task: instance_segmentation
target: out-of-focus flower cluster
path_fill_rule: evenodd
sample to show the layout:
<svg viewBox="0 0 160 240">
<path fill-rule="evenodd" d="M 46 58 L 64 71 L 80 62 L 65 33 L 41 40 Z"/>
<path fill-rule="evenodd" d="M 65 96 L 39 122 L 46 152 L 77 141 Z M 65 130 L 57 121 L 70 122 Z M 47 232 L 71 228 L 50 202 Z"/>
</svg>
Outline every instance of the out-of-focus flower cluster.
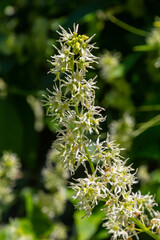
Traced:
<svg viewBox="0 0 160 240">
<path fill-rule="evenodd" d="M 115 71 L 119 65 L 120 64 L 120 60 L 121 54 L 117 52 L 112 54 L 111 52 L 107 51 L 105 53 L 100 56 L 100 60 L 99 63 L 101 70 L 101 74 L 103 78 L 108 80 L 109 82 L 113 80 L 113 78 L 115 78 L 114 74 L 115 72 Z"/>
<path fill-rule="evenodd" d="M 2 240 L 2 239 L 5 240 L 36 240 L 36 237 L 32 231 L 32 224 L 26 219 L 10 219 L 10 223 L 2 228 L 1 227 L 0 238 Z"/>
<path fill-rule="evenodd" d="M 157 225 L 158 220 L 154 220 L 158 213 L 153 209 L 157 205 L 153 197 L 148 194 L 143 196 L 141 192 L 133 193 L 132 189 L 134 184 L 137 182 L 134 171 L 131 166 L 127 166 L 127 160 L 121 156 L 121 150 L 118 145 L 107 136 L 106 140 L 101 141 L 101 138 L 99 134 L 100 124 L 104 119 L 101 113 L 102 108 L 95 106 L 95 79 L 86 80 L 86 76 L 87 68 L 92 66 L 90 64 L 95 62 L 97 58 L 92 55 L 91 50 L 95 47 L 90 42 L 91 38 L 78 34 L 78 26 L 74 25 L 74 30 L 68 32 L 61 27 L 62 33 L 60 33 L 60 41 L 61 50 L 57 49 L 59 55 L 53 56 L 51 62 L 54 67 L 51 71 L 55 74 L 55 83 L 53 89 L 45 99 L 45 104 L 48 108 L 48 114 L 59 123 L 58 133 L 58 137 L 52 147 L 58 151 L 58 157 L 64 167 L 66 167 L 73 175 L 81 163 L 84 166 L 86 177 L 75 179 L 71 184 L 71 188 L 75 190 L 73 198 L 78 200 L 76 207 L 81 210 L 85 210 L 85 215 L 91 215 L 94 207 L 100 202 L 104 202 L 104 206 L 103 210 L 106 214 L 106 220 L 104 225 L 112 235 L 112 239 L 116 239 L 121 238 L 126 240 L 133 235 L 137 235 L 135 225 L 133 219 L 137 219 L 149 225 L 151 217 L 154 223 L 152 230 L 159 227 Z M 48 170 L 43 172 L 46 179 L 46 187 L 50 189 L 55 189 L 54 181 L 53 184 L 50 178 L 54 178 L 53 171 Z M 97 133 L 97 140 L 94 142 L 90 140 L 90 134 Z M 126 120 L 129 130 L 134 121 Z M 91 174 L 88 168 L 85 162 L 88 162 L 91 170 Z"/>
<path fill-rule="evenodd" d="M 47 158 L 47 162 L 46 167 L 42 170 L 43 179 L 45 187 L 48 192 L 41 191 L 36 195 L 34 199 L 35 203 L 39 205 L 41 208 L 43 213 L 47 215 L 48 217 L 53 219 L 54 217 L 59 215 L 63 213 L 65 207 L 66 199 L 67 199 L 66 192 L 67 179 L 69 175 L 67 170 L 64 168 L 62 163 L 59 159 L 58 152 L 55 150 L 50 150 L 48 153 Z"/>
<path fill-rule="evenodd" d="M 108 92 L 105 95 L 102 101 L 103 105 L 106 107 L 110 107 L 116 109 L 122 117 L 118 120 L 113 120 L 110 125 L 109 127 L 111 140 L 116 140 L 119 144 L 127 149 L 131 147 L 132 143 L 134 126 L 134 117 L 132 116 L 134 107 L 131 98 L 131 88 L 129 84 L 125 79 L 125 67 L 124 63 L 121 63 L 120 60 L 121 54 L 118 52 L 112 53 L 108 51 L 107 51 L 100 55 L 100 65 L 99 63 L 101 77 L 106 81 L 106 83 L 110 85 Z"/>
<path fill-rule="evenodd" d="M 67 238 L 67 227 L 63 224 L 60 222 L 61 223 L 56 223 L 56 224 L 51 234 L 50 235 L 49 239 L 64 240 L 68 239 Z"/>
<path fill-rule="evenodd" d="M 124 114 L 125 112 L 134 110 L 133 109 L 133 104 L 131 100 L 131 88 L 129 84 L 125 79 L 124 65 L 120 62 L 121 54 L 118 52 L 112 53 L 108 51 L 105 51 L 104 53 L 100 55 L 100 59 L 99 63 L 100 73 L 101 77 L 106 81 L 107 85 L 111 86 L 106 94 L 103 99 L 102 102 L 105 107 L 111 107 L 115 109 L 117 109 Z"/>
<path fill-rule="evenodd" d="M 154 27 L 151 32 L 147 38 L 147 40 L 146 40 L 148 44 L 155 47 L 160 45 L 160 20 L 158 17 L 157 19 L 153 24 Z"/>
<path fill-rule="evenodd" d="M 150 180 L 150 175 L 148 171 L 148 167 L 145 165 L 141 165 L 138 170 L 138 171 L 137 175 L 139 180 L 142 185 L 147 184 Z"/>
<path fill-rule="evenodd" d="M 43 129 L 43 114 L 44 116 L 42 105 L 39 99 L 34 97 L 33 95 L 29 95 L 28 97 L 27 95 L 27 100 L 31 107 L 34 113 L 35 117 L 35 121 L 34 126 L 36 131 L 39 132 Z"/>
<path fill-rule="evenodd" d="M 155 20 L 155 22 L 153 24 L 154 27 L 150 33 L 146 40 L 147 45 L 149 46 L 151 50 L 156 50 L 157 54 L 157 57 L 155 61 L 154 65 L 156 68 L 160 68 L 160 19 L 158 16 Z"/>
<path fill-rule="evenodd" d="M 130 115 L 127 113 L 125 113 L 122 118 L 116 121 L 117 120 L 112 121 L 109 127 L 110 130 L 111 140 L 116 140 L 119 144 L 127 149 L 129 149 L 131 145 L 133 136 L 134 125 L 134 118 Z"/>
<path fill-rule="evenodd" d="M 41 213 L 45 220 L 49 221 L 49 222 L 53 221 L 53 227 L 48 231 L 47 236 L 48 239 L 52 239 L 63 240 L 67 239 L 67 227 L 57 219 L 64 212 L 65 206 L 67 199 L 66 188 L 68 175 L 68 170 L 64 169 L 62 162 L 59 159 L 58 152 L 55 150 L 50 150 L 47 155 L 47 162 L 45 167 L 42 172 L 44 188 L 36 193 L 31 193 L 29 189 L 24 190 L 23 194 L 25 197 L 26 205 L 30 204 L 29 211 L 27 207 L 26 208 L 27 214 L 33 215 L 36 208 L 37 209 L 42 212 Z M 20 177 L 20 163 L 17 155 L 9 152 L 5 152 L 0 159 L 0 178 L 1 182 L 0 187 L 0 204 L 1 208 L 0 211 L 9 203 L 14 199 L 13 188 L 15 185 L 15 180 Z M 8 225 L 1 226 L 0 236 L 0 240 L 37 240 L 37 236 L 33 230 L 34 226 L 30 218 L 18 218 L 12 219 L 10 218 Z"/>
<path fill-rule="evenodd" d="M 148 35 L 146 39 L 146 44 L 144 45 L 136 46 L 135 49 L 137 51 L 145 51 L 150 53 L 150 61 L 148 61 L 148 63 L 149 65 L 152 61 L 155 68 L 160 68 L 160 18 L 158 17 L 156 17 L 154 23 L 153 22 L 153 27 Z"/>
<path fill-rule="evenodd" d="M 5 98 L 7 95 L 7 85 L 3 79 L 1 77 L 0 80 L 0 98 Z"/>
<path fill-rule="evenodd" d="M 5 204 L 9 203 L 13 200 L 14 196 L 13 191 L 12 191 L 15 184 L 16 179 L 19 177 L 20 171 L 20 167 L 21 165 L 19 160 L 16 154 L 9 152 L 4 152 L 0 159 L 0 202 L 1 206 L 5 205 Z"/>
</svg>

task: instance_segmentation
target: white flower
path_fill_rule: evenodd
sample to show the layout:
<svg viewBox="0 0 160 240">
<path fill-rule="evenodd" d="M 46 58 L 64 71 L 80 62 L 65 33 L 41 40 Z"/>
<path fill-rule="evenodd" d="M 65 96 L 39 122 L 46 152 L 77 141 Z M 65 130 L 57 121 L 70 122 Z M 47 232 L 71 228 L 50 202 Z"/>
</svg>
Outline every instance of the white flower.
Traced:
<svg viewBox="0 0 160 240">
<path fill-rule="evenodd" d="M 125 240 L 126 240 L 130 237 L 129 236 L 128 232 L 123 229 L 122 230 L 121 224 L 120 222 L 116 222 L 113 220 L 112 220 L 108 222 L 103 224 L 103 227 L 107 227 L 109 229 L 109 233 L 113 234 L 111 239 L 116 240 L 120 237 L 121 237 Z"/>
<path fill-rule="evenodd" d="M 55 85 L 53 91 L 48 90 L 48 92 L 51 94 L 47 96 L 43 96 L 45 97 L 45 100 L 43 100 L 44 104 L 44 105 L 48 107 L 47 111 L 47 115 L 50 116 L 52 116 L 54 120 L 58 119 L 61 123 L 64 117 L 65 112 L 69 109 L 69 100 L 65 99 L 62 93 L 61 89 L 60 89 L 56 86 Z"/>
<path fill-rule="evenodd" d="M 63 161 L 64 165 L 64 167 L 70 170 L 72 174 L 73 173 L 74 173 L 77 168 L 78 168 L 80 164 L 84 164 L 84 163 L 87 159 L 85 151 L 83 147 L 83 144 L 86 144 L 85 140 L 81 134 L 77 131 L 72 131 L 68 129 L 66 130 L 68 131 L 59 130 L 59 134 L 61 134 L 54 144 L 55 148 L 59 151 L 59 156 L 62 161 Z"/>
<path fill-rule="evenodd" d="M 97 58 L 91 52 L 94 47 L 95 49 L 94 44 L 89 43 L 93 37 L 93 35 L 90 39 L 88 36 L 78 34 L 78 25 L 74 24 L 73 29 L 73 33 L 69 28 L 69 32 L 68 32 L 60 26 L 62 33 L 58 32 L 61 36 L 59 40 L 61 47 L 61 49 L 59 49 L 55 46 L 53 45 L 59 54 L 60 55 L 56 55 L 52 56 L 52 60 L 50 61 L 53 66 L 51 70 L 51 72 L 59 76 L 61 72 L 69 71 L 73 71 L 74 69 L 74 64 L 76 64 L 76 66 L 79 70 L 82 69 L 85 75 L 86 68 L 92 68 L 91 65 L 94 61 L 95 63 Z"/>
<path fill-rule="evenodd" d="M 61 43 L 62 42 L 66 42 L 71 39 L 72 36 L 73 38 L 73 34 L 71 30 L 69 28 L 69 34 L 62 26 L 58 26 L 61 28 L 62 32 L 61 34 L 59 31 L 57 31 L 61 37 L 60 38 Z M 78 33 L 78 31 L 79 25 L 77 24 L 76 26 L 74 23 L 73 28 L 73 32 Z"/>
<path fill-rule="evenodd" d="M 153 232 L 155 231 L 156 233 L 160 233 L 160 214 L 158 211 L 157 213 L 156 211 L 155 216 L 152 220 L 151 218 L 150 224 Z"/>
<path fill-rule="evenodd" d="M 85 210 L 85 214 L 87 215 L 91 215 L 93 208 L 97 205 L 99 200 L 104 198 L 104 193 L 106 198 L 107 196 L 107 195 L 103 188 L 101 183 L 99 177 L 96 177 L 96 172 L 95 170 L 94 174 L 90 175 L 86 172 L 87 176 L 88 177 L 84 178 L 75 179 L 75 183 L 71 183 L 72 190 L 73 188 L 75 192 L 73 196 L 74 199 L 78 199 L 79 201 L 77 205 L 75 206 L 80 210 Z"/>
<path fill-rule="evenodd" d="M 155 212 L 154 207 L 158 205 L 155 201 L 152 195 L 146 194 L 148 195 L 142 195 L 140 191 L 136 192 L 138 193 L 133 194 L 134 198 L 137 203 L 138 208 L 143 214 L 145 211 L 145 209 L 149 212 L 151 216 L 155 215 Z"/>
</svg>

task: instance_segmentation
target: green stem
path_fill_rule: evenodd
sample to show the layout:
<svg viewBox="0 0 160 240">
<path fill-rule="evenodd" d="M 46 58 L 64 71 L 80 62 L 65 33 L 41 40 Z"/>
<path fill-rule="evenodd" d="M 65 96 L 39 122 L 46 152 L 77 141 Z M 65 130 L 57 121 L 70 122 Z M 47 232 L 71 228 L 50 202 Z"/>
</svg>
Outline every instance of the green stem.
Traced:
<svg viewBox="0 0 160 240">
<path fill-rule="evenodd" d="M 95 171 L 95 169 L 91 158 L 88 150 L 86 146 L 85 149 L 85 151 L 87 155 L 88 160 L 92 173 L 96 172 Z"/>
<path fill-rule="evenodd" d="M 145 105 L 147 106 L 142 106 L 137 109 L 137 111 L 160 111 L 160 105 Z"/>
<path fill-rule="evenodd" d="M 88 150 L 86 146 L 84 146 L 84 147 L 88 160 L 92 173 L 96 172 L 95 171 L 95 169 L 91 158 Z M 77 115 L 79 116 L 78 106 L 75 106 L 75 110 Z M 79 130 L 82 135 L 82 131 L 80 128 Z"/>
<path fill-rule="evenodd" d="M 152 127 L 160 124 L 160 114 L 159 114 L 153 118 L 145 123 L 143 125 L 133 132 L 133 136 L 136 137 L 148 129 Z"/>
<path fill-rule="evenodd" d="M 143 230 L 143 232 L 144 232 L 153 238 L 153 239 L 160 240 L 160 236 L 157 235 L 153 233 L 148 229 L 150 228 L 148 228 L 137 219 L 133 218 L 130 219 L 137 225 L 137 226 Z"/>
<path fill-rule="evenodd" d="M 145 31 L 134 27 L 116 18 L 116 17 L 109 13 L 107 13 L 107 16 L 109 20 L 113 23 L 126 30 L 134 34 L 145 37 L 148 36 L 148 32 Z"/>
<path fill-rule="evenodd" d="M 88 150 L 86 146 L 84 146 L 84 147 L 88 160 L 92 173 L 92 175 L 95 171 L 95 169 L 91 158 Z M 79 116 L 79 112 L 77 104 L 75 107 L 76 114 Z M 72 69 L 72 73 L 74 70 L 74 57 L 73 55 L 73 59 L 72 62 L 73 60 Z M 82 135 L 82 129 L 79 129 L 79 130 Z"/>
<path fill-rule="evenodd" d="M 77 115 L 79 116 L 78 106 L 75 106 L 75 110 Z"/>
</svg>

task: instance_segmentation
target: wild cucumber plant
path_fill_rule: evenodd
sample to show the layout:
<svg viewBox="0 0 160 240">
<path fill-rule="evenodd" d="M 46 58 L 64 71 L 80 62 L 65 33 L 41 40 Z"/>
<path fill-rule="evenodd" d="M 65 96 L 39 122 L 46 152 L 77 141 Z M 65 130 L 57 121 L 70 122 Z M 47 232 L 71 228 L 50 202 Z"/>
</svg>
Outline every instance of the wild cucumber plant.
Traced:
<svg viewBox="0 0 160 240">
<path fill-rule="evenodd" d="M 95 48 L 95 44 L 91 44 L 92 37 L 78 34 L 78 25 L 73 25 L 73 33 L 69 28 L 69 32 L 61 27 L 60 37 L 59 41 L 60 45 L 60 49 L 54 46 L 59 54 L 52 56 L 51 63 L 53 67 L 50 71 L 55 75 L 53 91 L 49 91 L 48 96 L 45 96 L 45 104 L 48 108 L 47 114 L 53 117 L 53 120 L 57 121 L 59 126 L 57 131 L 58 133 L 57 139 L 52 147 L 58 151 L 60 160 L 64 163 L 64 167 L 70 170 L 71 174 L 74 174 L 78 167 L 83 164 L 86 177 L 76 179 L 70 184 L 74 192 L 73 198 L 78 200 L 76 207 L 80 210 L 84 210 L 86 215 L 91 215 L 94 208 L 99 202 L 104 202 L 103 210 L 106 214 L 104 225 L 112 235 L 112 239 L 131 239 L 134 235 L 138 238 L 138 233 L 145 232 L 154 239 L 160 239 L 160 213 L 153 208 L 158 205 L 152 196 L 148 194 L 143 196 L 139 190 L 136 194 L 132 191 L 132 187 L 137 181 L 134 169 L 126 164 L 127 160 L 121 156 L 121 148 L 111 140 L 108 133 L 106 140 L 101 141 L 101 136 L 99 135 L 100 123 L 106 119 L 101 115 L 102 108 L 94 105 L 95 101 L 96 78 L 86 80 L 86 76 L 89 68 L 93 68 L 92 63 L 98 63 L 98 58 L 93 55 L 91 51 Z M 97 133 L 97 139 L 94 143 L 90 138 L 92 133 Z"/>
</svg>

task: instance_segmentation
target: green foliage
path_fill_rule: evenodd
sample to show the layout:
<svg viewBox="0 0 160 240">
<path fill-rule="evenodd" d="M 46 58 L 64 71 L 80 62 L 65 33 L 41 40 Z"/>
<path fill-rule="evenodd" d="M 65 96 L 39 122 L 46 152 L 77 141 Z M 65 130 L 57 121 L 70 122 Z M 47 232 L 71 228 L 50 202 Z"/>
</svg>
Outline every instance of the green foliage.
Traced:
<svg viewBox="0 0 160 240">
<path fill-rule="evenodd" d="M 98 229 L 101 224 L 102 218 L 106 217 L 103 211 L 100 211 L 100 207 L 98 210 L 97 208 L 93 215 L 89 216 L 91 217 L 86 217 L 84 218 L 85 213 L 83 211 L 79 212 L 80 211 L 75 211 L 74 216 L 76 226 L 77 234 L 77 240 L 84 240 L 93 239 L 93 238 L 98 240 L 106 238 L 106 237 L 110 235 L 106 233 L 107 232 L 102 230 L 98 231 Z"/>
</svg>

